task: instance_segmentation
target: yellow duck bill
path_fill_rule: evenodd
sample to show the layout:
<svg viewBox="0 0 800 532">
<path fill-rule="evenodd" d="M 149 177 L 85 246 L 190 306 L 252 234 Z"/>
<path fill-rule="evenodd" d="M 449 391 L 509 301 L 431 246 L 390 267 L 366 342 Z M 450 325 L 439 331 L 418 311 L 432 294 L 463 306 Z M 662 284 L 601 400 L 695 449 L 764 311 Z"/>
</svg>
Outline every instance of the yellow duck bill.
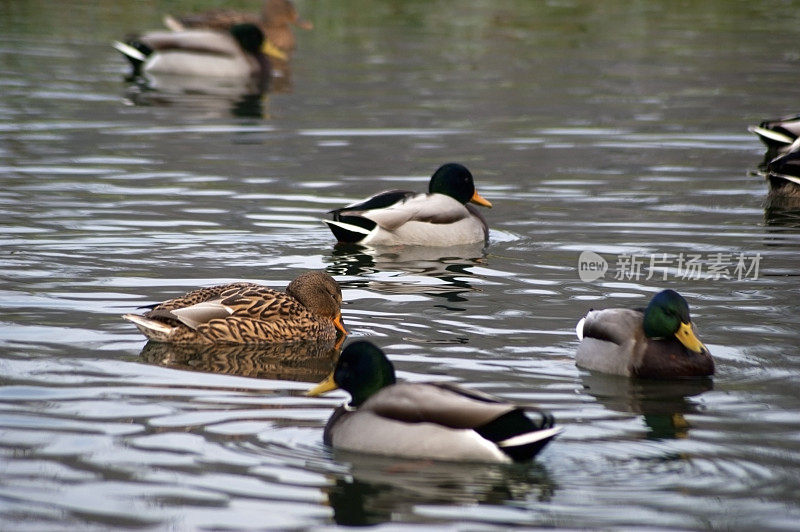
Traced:
<svg viewBox="0 0 800 532">
<path fill-rule="evenodd" d="M 676 338 L 687 348 L 692 351 L 699 353 L 703 352 L 705 350 L 705 346 L 699 340 L 694 333 L 693 328 L 690 322 L 688 323 L 682 322 L 678 330 L 675 334 Z"/>
<path fill-rule="evenodd" d="M 327 378 L 306 392 L 305 395 L 311 397 L 315 397 L 331 391 L 335 390 L 339 388 L 334 379 L 334 373 L 332 372 Z"/>
</svg>

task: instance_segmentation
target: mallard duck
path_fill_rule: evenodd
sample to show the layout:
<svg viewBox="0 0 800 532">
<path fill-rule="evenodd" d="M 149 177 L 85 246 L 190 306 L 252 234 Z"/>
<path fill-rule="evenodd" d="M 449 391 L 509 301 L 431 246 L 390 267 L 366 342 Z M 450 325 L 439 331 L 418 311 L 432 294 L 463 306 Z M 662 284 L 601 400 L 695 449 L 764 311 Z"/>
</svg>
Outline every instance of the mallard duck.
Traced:
<svg viewBox="0 0 800 532">
<path fill-rule="evenodd" d="M 714 363 L 708 350 L 695 336 L 687 302 L 679 293 L 669 289 L 656 293 L 645 310 L 616 308 L 589 312 L 577 325 L 576 332 L 581 342 L 577 351 L 576 364 L 584 368 L 618 375 L 648 378 L 667 378 L 708 376 L 714 374 Z"/>
<path fill-rule="evenodd" d="M 800 196 L 800 150 L 794 150 L 777 157 L 772 160 L 767 164 L 765 176 L 769 184 L 772 191 L 776 193 Z"/>
<path fill-rule="evenodd" d="M 148 33 L 124 43 L 118 41 L 114 43 L 114 47 L 128 58 L 133 67 L 132 77 L 138 76 L 144 72 L 158 74 L 223 78 L 269 77 L 269 62 L 261 50 L 264 40 L 263 32 L 254 24 L 240 24 L 232 27 L 229 32 L 224 32 L 209 30 L 188 30 L 176 32 L 161 31 Z"/>
<path fill-rule="evenodd" d="M 334 370 L 328 378 L 306 393 L 310 396 L 316 396 L 340 387 L 350 393 L 351 400 L 334 411 L 324 430 L 324 442 L 332 447 L 352 451 L 417 458 L 465 461 L 511 462 L 531 459 L 563 429 L 555 426 L 551 414 L 535 410 L 541 419 L 534 421 L 524 413 L 534 408 L 520 406 L 486 394 L 445 383 L 396 383 L 393 365 L 379 348 L 367 341 L 356 341 L 348 345 L 341 354 Z"/>
<path fill-rule="evenodd" d="M 472 173 L 461 164 L 447 163 L 438 168 L 429 181 L 429 193 L 419 193 L 403 190 L 392 190 L 379 193 L 366 199 L 329 212 L 333 215 L 333 220 L 323 220 L 329 227 L 339 242 L 380 245 L 399 245 L 446 246 L 466 244 L 488 240 L 488 226 L 481 214 L 469 202 L 491 208 L 492 204 L 478 194 L 475 188 Z"/>
<path fill-rule="evenodd" d="M 747 129 L 756 134 L 770 150 L 776 150 L 779 152 L 787 149 L 797 140 L 800 135 L 800 115 L 785 117 L 779 119 L 763 121 L 757 126 L 751 126 Z"/>
<path fill-rule="evenodd" d="M 179 17 L 166 16 L 164 20 L 166 26 L 175 31 L 179 31 L 189 28 L 205 28 L 226 31 L 236 24 L 248 23 L 258 25 L 267 37 L 265 44 L 264 53 L 279 60 L 288 60 L 296 45 L 292 25 L 308 30 L 313 29 L 313 24 L 308 21 L 301 19 L 293 3 L 289 0 L 264 0 L 260 14 L 243 12 L 230 9 L 217 9 Z"/>
<path fill-rule="evenodd" d="M 320 270 L 301 274 L 288 285 L 284 293 L 261 285 L 245 282 L 202 288 L 156 305 L 143 315 L 126 314 L 122 317 L 133 322 L 148 339 L 159 342 L 208 344 L 217 343 L 261 343 L 335 339 L 338 331 L 346 335 L 341 316 L 342 297 L 340 287 L 330 275 Z"/>
</svg>

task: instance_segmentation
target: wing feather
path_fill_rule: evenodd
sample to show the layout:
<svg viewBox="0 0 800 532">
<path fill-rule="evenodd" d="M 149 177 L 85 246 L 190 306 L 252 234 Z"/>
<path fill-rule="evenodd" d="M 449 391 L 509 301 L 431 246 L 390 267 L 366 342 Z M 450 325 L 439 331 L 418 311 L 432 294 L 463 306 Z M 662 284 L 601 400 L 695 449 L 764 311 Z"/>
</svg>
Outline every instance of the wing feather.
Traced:
<svg viewBox="0 0 800 532">
<path fill-rule="evenodd" d="M 170 310 L 187 307 L 195 304 L 223 297 L 223 294 L 229 294 L 241 289 L 249 287 L 255 287 L 259 286 L 252 283 L 242 282 L 238 282 L 225 285 L 219 285 L 197 289 L 187 293 L 185 295 L 159 303 L 152 307 L 155 310 Z"/>
<path fill-rule="evenodd" d="M 386 208 L 367 211 L 360 213 L 360 215 L 373 221 L 386 230 L 392 231 L 406 223 L 414 221 L 435 224 L 446 224 L 455 223 L 470 216 L 469 212 L 466 207 L 451 197 L 440 194 L 416 194 Z"/>
<path fill-rule="evenodd" d="M 164 317 L 172 317 L 176 318 L 184 324 L 193 329 L 197 329 L 199 325 L 206 323 L 214 319 L 222 319 L 226 318 L 232 314 L 233 309 L 223 304 L 221 299 L 217 299 L 199 303 L 187 307 L 166 311 L 169 315 Z M 155 311 L 150 317 L 159 317 L 159 312 Z"/>
<path fill-rule="evenodd" d="M 442 386 L 434 384 L 420 385 L 422 384 L 399 383 L 373 396 L 361 406 L 359 410 L 369 410 L 383 417 L 410 423 L 430 422 L 456 429 L 471 429 L 483 426 L 502 415 L 515 409 L 515 405 L 498 401 L 489 401 L 485 397 L 472 394 L 453 386 Z"/>
<path fill-rule="evenodd" d="M 176 320 L 195 330 L 201 325 L 207 324 L 213 320 L 223 319 L 232 316 L 263 321 L 280 321 L 289 318 L 295 319 L 310 316 L 310 312 L 292 297 L 284 292 L 277 291 L 267 287 L 250 283 L 242 282 L 199 289 L 183 296 L 160 304 L 144 315 L 149 319 L 171 319 Z"/>
<path fill-rule="evenodd" d="M 643 315 L 641 311 L 629 309 L 616 308 L 594 311 L 590 311 L 583 320 L 583 338 L 591 338 L 611 342 L 621 346 L 631 341 L 632 338 L 639 336 L 642 325 Z"/>
<path fill-rule="evenodd" d="M 402 201 L 407 198 L 416 195 L 413 191 L 395 189 L 378 193 L 364 200 L 353 203 L 340 208 L 329 211 L 330 213 L 334 213 L 336 220 L 336 215 L 345 211 L 366 211 L 376 209 L 380 209 L 388 207 Z"/>
<path fill-rule="evenodd" d="M 178 50 L 212 54 L 225 56 L 236 57 L 243 52 L 234 39 L 227 33 L 209 30 L 187 30 L 177 32 L 163 31 L 151 32 L 142 36 L 139 40 L 156 51 Z"/>
</svg>

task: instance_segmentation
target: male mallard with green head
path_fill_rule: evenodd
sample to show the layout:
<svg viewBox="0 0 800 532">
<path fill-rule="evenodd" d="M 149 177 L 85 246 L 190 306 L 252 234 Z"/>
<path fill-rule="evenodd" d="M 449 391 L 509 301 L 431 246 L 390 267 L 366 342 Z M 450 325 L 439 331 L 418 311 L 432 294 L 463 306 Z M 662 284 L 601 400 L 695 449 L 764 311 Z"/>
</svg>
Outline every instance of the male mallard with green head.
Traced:
<svg viewBox="0 0 800 532">
<path fill-rule="evenodd" d="M 274 343 L 313 340 L 331 340 L 337 338 L 337 331 L 347 335 L 342 323 L 341 312 L 342 293 L 339 284 L 324 271 L 312 271 L 301 274 L 288 285 L 284 293 L 258 284 L 242 282 L 199 289 L 156 305 L 144 315 L 127 314 L 122 317 L 133 322 L 148 339 L 159 342 L 191 344 L 236 343 Z"/>
<path fill-rule="evenodd" d="M 334 411 L 324 430 L 324 442 L 334 448 L 375 454 L 454 461 L 477 461 L 500 462 L 522 461 L 531 459 L 563 429 L 555 426 L 551 415 L 540 410 L 511 403 L 484 393 L 445 383 L 396 383 L 394 367 L 381 350 L 368 341 L 357 341 L 348 345 L 341 354 L 334 370 L 327 379 L 309 391 L 306 395 L 315 396 L 340 387 L 350 393 L 351 400 Z M 540 419 L 534 421 L 525 414 L 529 410 L 535 411 Z"/>
<path fill-rule="evenodd" d="M 576 332 L 581 341 L 576 356 L 576 364 L 587 369 L 625 376 L 649 378 L 668 378 L 708 376 L 714 374 L 714 362 L 709 352 L 695 335 L 687 302 L 679 293 L 669 289 L 657 293 L 644 310 L 614 308 L 589 312 L 577 325 Z"/>
<path fill-rule="evenodd" d="M 367 199 L 331 211 L 333 219 L 324 221 L 340 242 L 379 245 L 451 246 L 480 242 L 488 239 L 488 225 L 481 214 L 468 203 L 473 203 L 491 208 L 492 204 L 477 193 L 471 172 L 461 164 L 449 163 L 441 166 L 430 179 L 428 193 L 417 193 L 405 190 L 394 190 L 382 192 Z"/>
<path fill-rule="evenodd" d="M 129 60 L 133 68 L 132 77 L 147 73 L 186 76 L 194 76 L 224 78 L 241 78 L 256 77 L 268 79 L 270 71 L 269 61 L 261 51 L 264 41 L 264 33 L 254 24 L 241 24 L 231 27 L 228 32 L 198 29 L 173 32 L 165 31 L 150 32 L 130 39 L 125 43 L 117 41 L 112 45 Z"/>
</svg>

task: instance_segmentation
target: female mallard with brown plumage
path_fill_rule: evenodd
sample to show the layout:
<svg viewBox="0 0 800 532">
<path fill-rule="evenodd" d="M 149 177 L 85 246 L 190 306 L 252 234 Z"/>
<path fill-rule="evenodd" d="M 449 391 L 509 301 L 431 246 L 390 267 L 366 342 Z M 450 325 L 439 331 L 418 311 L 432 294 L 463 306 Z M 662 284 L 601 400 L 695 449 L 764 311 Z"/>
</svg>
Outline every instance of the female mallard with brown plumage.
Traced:
<svg viewBox="0 0 800 532">
<path fill-rule="evenodd" d="M 324 442 L 334 448 L 375 454 L 456 461 L 508 462 L 530 460 L 563 429 L 554 426 L 552 415 L 540 410 L 511 403 L 484 393 L 445 383 L 396 383 L 393 365 L 379 348 L 366 341 L 357 341 L 348 345 L 341 354 L 334 370 L 327 379 L 306 393 L 312 397 L 340 387 L 351 394 L 350 402 L 336 409 L 324 428 Z M 526 411 L 534 411 L 540 419 L 534 420 L 526 415 Z"/>
<path fill-rule="evenodd" d="M 208 344 L 215 343 L 261 343 L 335 339 L 338 331 L 346 335 L 341 316 L 342 293 L 338 283 L 325 271 L 314 271 L 301 274 L 288 285 L 284 293 L 258 284 L 242 282 L 199 289 L 156 305 L 144 315 L 127 314 L 122 317 L 133 322 L 148 339 L 159 342 Z"/>
<path fill-rule="evenodd" d="M 265 34 L 267 38 L 263 52 L 273 58 L 283 61 L 288 60 L 295 47 L 295 40 L 292 25 L 308 30 L 313 28 L 313 24 L 308 21 L 301 19 L 293 3 L 289 0 L 264 0 L 260 14 L 246 12 L 230 9 L 216 9 L 203 12 L 176 17 L 167 15 L 164 20 L 166 26 L 173 30 L 178 31 L 190 28 L 206 28 L 222 31 L 226 31 L 236 24 L 256 24 Z"/>
<path fill-rule="evenodd" d="M 681 295 L 672 290 L 664 290 L 655 295 L 644 310 L 619 308 L 591 311 L 577 324 L 576 333 L 581 340 L 576 357 L 576 365 L 589 369 L 624 376 L 650 378 L 668 378 L 708 376 L 714 374 L 714 362 L 709 352 L 695 335 L 687 302 Z"/>
</svg>

